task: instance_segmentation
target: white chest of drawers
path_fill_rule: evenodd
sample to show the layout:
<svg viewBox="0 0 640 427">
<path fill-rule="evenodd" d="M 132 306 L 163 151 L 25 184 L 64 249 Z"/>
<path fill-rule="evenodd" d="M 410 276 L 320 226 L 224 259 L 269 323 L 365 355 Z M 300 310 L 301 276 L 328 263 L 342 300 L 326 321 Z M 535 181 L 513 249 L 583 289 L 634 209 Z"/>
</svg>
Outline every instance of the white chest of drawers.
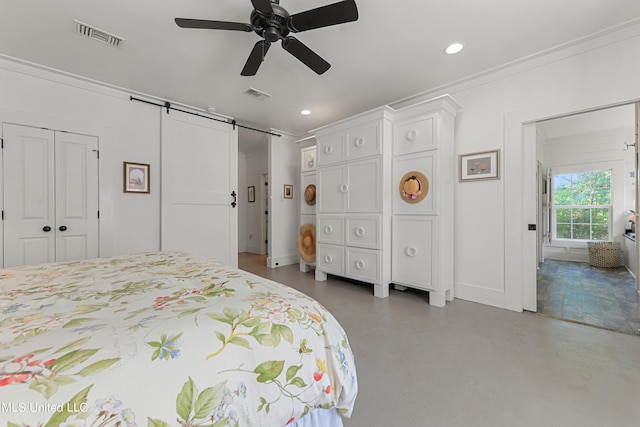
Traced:
<svg viewBox="0 0 640 427">
<path fill-rule="evenodd" d="M 391 205 L 384 203 L 385 194 L 389 194 L 390 188 L 392 149 L 392 137 L 391 108 L 383 107 L 315 131 L 317 143 L 317 181 L 318 185 L 317 220 L 317 253 L 316 280 L 325 280 L 328 273 L 374 284 L 374 295 L 381 297 L 388 296 L 391 273 L 390 253 L 391 243 Z"/>
</svg>

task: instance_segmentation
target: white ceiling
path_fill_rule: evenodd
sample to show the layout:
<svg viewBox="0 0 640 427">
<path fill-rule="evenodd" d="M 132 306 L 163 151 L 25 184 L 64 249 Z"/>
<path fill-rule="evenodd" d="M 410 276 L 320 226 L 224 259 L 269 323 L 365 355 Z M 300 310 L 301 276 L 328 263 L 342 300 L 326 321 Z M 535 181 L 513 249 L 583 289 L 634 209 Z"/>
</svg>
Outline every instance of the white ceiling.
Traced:
<svg viewBox="0 0 640 427">
<path fill-rule="evenodd" d="M 179 28 L 174 21 L 174 17 L 207 19 L 248 23 L 253 8 L 249 0 L 0 0 L 0 54 L 180 103 L 205 109 L 214 105 L 219 113 L 234 117 L 238 123 L 262 129 L 274 128 L 298 135 L 331 122 L 526 58 L 598 33 L 636 23 L 640 20 L 640 0 L 399 0 L 357 0 L 359 21 L 298 33 L 296 37 L 330 63 L 331 69 L 319 77 L 278 45 L 272 47 L 255 77 L 241 77 L 240 72 L 253 46 L 260 38 L 254 33 Z M 74 33 L 74 19 L 126 38 L 122 48 L 112 47 Z M 292 14 L 335 2 L 331 0 L 281 0 L 280 4 Z M 242 130 L 240 137 L 241 151 L 250 151 L 252 142 L 264 146 L 264 134 Z M 456 56 L 444 55 L 443 49 L 453 41 L 463 42 L 466 49 Z M 243 94 L 250 86 L 272 95 L 268 100 L 258 100 Z M 312 110 L 311 116 L 299 115 L 303 107 Z"/>
</svg>

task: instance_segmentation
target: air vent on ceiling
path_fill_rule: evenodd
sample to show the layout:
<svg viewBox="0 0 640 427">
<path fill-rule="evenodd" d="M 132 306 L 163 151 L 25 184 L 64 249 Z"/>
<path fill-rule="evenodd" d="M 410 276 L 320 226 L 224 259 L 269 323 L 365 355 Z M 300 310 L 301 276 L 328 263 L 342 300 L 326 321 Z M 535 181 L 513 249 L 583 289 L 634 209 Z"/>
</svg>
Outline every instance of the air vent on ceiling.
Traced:
<svg viewBox="0 0 640 427">
<path fill-rule="evenodd" d="M 107 44 L 116 47 L 121 47 L 125 40 L 124 38 L 120 37 L 84 23 L 74 19 L 75 29 L 76 33 L 93 39 Z"/>
<path fill-rule="evenodd" d="M 263 100 L 264 99 L 271 97 L 271 95 L 253 88 L 249 88 L 248 90 L 244 92 L 244 93 L 257 99 Z"/>
</svg>

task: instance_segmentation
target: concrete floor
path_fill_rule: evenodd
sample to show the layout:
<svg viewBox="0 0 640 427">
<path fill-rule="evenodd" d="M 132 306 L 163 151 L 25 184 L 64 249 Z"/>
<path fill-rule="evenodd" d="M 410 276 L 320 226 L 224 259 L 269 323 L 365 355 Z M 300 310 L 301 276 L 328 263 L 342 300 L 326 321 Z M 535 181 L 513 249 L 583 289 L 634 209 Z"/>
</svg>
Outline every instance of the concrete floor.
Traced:
<svg viewBox="0 0 640 427">
<path fill-rule="evenodd" d="M 413 426 L 640 426 L 640 338 L 529 313 L 517 313 L 456 299 L 442 308 L 429 307 L 426 295 L 411 291 L 406 292 L 392 291 L 388 299 L 373 297 L 372 287 L 331 278 L 325 282 L 315 282 L 313 273 L 300 273 L 297 264 L 268 270 L 265 266 L 265 257 L 243 253 L 239 258 L 240 268 L 288 285 L 318 300 L 332 312 L 345 329 L 355 354 L 359 380 L 359 394 L 352 418 L 344 421 L 345 427 Z"/>
</svg>

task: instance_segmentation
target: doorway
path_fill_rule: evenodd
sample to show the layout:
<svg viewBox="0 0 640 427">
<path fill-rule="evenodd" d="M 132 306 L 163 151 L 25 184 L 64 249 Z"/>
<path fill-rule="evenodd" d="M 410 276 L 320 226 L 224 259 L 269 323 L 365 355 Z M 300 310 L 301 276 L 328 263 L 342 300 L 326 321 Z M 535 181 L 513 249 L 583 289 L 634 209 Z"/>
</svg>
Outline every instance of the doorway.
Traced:
<svg viewBox="0 0 640 427">
<path fill-rule="evenodd" d="M 637 170 L 635 145 L 636 113 L 634 103 L 580 114 L 536 122 L 536 150 L 538 183 L 536 304 L 538 314 L 626 333 L 636 334 L 640 328 L 640 309 L 636 281 L 638 256 L 635 241 L 635 235 L 631 236 L 629 219 L 635 215 L 637 202 Z M 612 241 L 621 248 L 619 268 L 598 268 L 590 265 L 590 254 L 585 242 L 595 240 Z"/>
</svg>

